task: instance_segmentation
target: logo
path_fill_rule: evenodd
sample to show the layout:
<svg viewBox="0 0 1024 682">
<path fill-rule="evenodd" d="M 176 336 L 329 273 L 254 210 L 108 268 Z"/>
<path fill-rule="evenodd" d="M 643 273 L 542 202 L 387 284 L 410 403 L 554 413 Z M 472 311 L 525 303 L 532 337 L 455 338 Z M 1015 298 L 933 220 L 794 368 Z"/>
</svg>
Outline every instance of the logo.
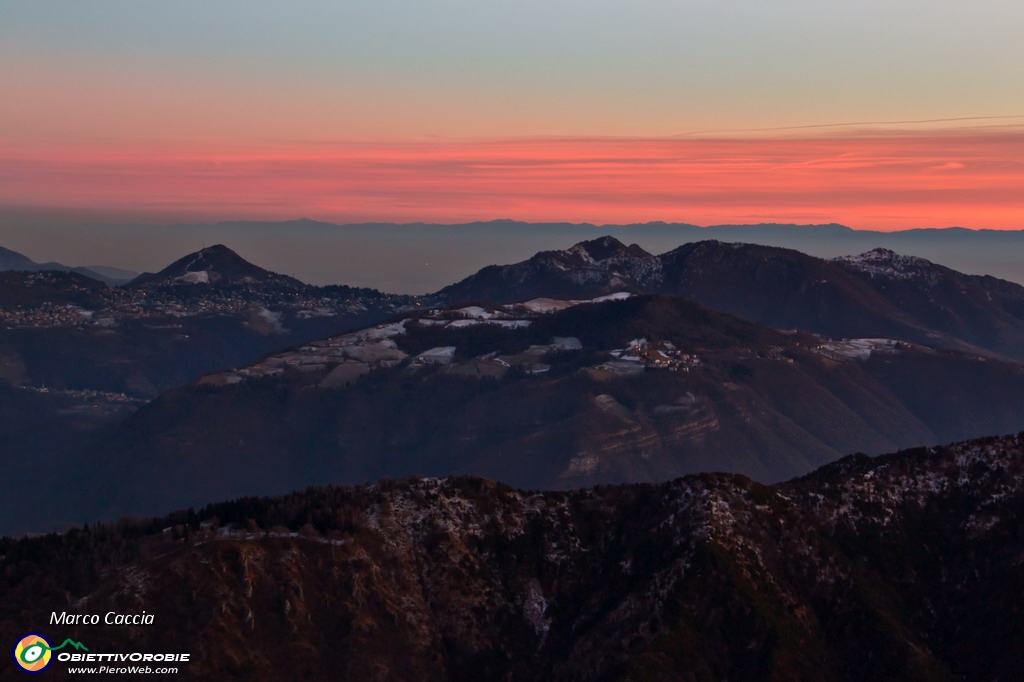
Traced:
<svg viewBox="0 0 1024 682">
<path fill-rule="evenodd" d="M 51 663 L 52 652 L 60 649 L 70 644 L 76 649 L 88 650 L 82 643 L 67 639 L 58 647 L 51 647 L 46 639 L 38 633 L 28 633 L 17 642 L 12 652 L 15 661 L 20 668 L 26 672 L 33 674 L 39 673 Z"/>
</svg>

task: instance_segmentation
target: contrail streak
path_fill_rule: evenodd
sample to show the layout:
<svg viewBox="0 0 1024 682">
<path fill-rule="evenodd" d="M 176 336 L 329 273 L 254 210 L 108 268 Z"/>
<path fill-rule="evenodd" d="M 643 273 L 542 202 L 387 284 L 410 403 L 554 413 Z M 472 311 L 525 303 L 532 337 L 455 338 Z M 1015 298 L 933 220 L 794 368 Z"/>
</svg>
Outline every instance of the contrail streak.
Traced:
<svg viewBox="0 0 1024 682">
<path fill-rule="evenodd" d="M 792 126 L 752 128 L 727 130 L 706 130 L 679 134 L 672 137 L 682 137 L 705 134 L 716 134 L 797 130 L 874 125 L 898 125 L 974 121 L 1019 119 L 1024 118 L 1024 114 L 1010 115 L 980 116 L 910 120 L 863 121 L 800 125 Z"/>
</svg>

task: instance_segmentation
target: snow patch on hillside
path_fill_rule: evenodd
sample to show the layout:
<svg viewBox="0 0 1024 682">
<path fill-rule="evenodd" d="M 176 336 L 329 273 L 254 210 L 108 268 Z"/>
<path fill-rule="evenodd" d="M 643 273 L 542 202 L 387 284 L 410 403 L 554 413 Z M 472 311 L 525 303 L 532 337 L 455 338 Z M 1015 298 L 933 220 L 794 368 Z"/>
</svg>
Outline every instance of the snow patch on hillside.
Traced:
<svg viewBox="0 0 1024 682">
<path fill-rule="evenodd" d="M 867 274 L 873 278 L 883 278 L 899 280 L 921 280 L 929 284 L 937 284 L 938 278 L 931 262 L 921 258 L 901 255 L 885 248 L 877 248 L 858 255 L 844 256 L 832 259 L 835 263 L 847 266 L 854 270 Z"/>
<path fill-rule="evenodd" d="M 185 274 L 175 278 L 176 281 L 179 281 L 192 284 L 204 283 L 208 284 L 210 281 L 209 271 L 205 270 L 200 271 L 185 272 Z"/>
<path fill-rule="evenodd" d="M 835 360 L 850 360 L 865 361 L 869 359 L 873 352 L 896 352 L 899 342 L 893 339 L 873 338 L 864 338 L 862 339 L 846 339 L 839 341 L 830 341 L 819 346 L 815 349 L 820 355 Z"/>
<path fill-rule="evenodd" d="M 258 315 L 267 322 L 269 328 L 276 333 L 286 333 L 288 330 L 281 324 L 282 312 L 274 312 L 265 307 L 258 310 Z"/>
<path fill-rule="evenodd" d="M 520 307 L 530 312 L 537 313 L 548 313 L 557 312 L 577 305 L 627 299 L 632 295 L 628 292 L 617 292 L 610 294 L 587 300 L 575 300 L 553 299 L 544 297 L 531 300 L 516 304 L 511 304 L 504 307 L 511 309 Z"/>
</svg>

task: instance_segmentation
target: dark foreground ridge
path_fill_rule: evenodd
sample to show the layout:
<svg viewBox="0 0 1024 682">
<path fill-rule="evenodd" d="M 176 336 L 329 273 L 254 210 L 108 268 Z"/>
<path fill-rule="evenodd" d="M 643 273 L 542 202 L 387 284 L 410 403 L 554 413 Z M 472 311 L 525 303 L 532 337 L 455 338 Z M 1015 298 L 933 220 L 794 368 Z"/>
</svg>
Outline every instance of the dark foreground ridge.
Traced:
<svg viewBox="0 0 1024 682">
<path fill-rule="evenodd" d="M 1024 433 L 878 457 L 851 456 L 799 480 L 767 487 L 735 474 L 700 474 L 661 484 L 603 486 L 572 492 L 523 492 L 479 478 L 412 479 L 366 486 L 313 488 L 284 497 L 243 499 L 149 521 L 133 520 L 32 539 L 0 541 L 0 639 L 11 643 L 27 631 L 41 631 L 57 642 L 69 637 L 105 652 L 190 652 L 175 679 L 260 680 L 1014 680 L 1024 660 L 1023 585 Z M 152 626 L 50 626 L 51 613 L 108 613 L 153 613 Z M 0 662 L 0 678 L 13 679 L 12 661 Z M 66 679 L 66 663 L 46 672 L 51 679 Z"/>
</svg>

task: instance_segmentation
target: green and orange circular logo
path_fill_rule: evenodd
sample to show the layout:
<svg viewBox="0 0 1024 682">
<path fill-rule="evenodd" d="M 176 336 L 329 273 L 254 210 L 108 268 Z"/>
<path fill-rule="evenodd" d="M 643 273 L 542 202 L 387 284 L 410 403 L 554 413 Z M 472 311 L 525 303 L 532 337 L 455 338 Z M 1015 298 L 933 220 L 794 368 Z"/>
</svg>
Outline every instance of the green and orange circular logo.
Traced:
<svg viewBox="0 0 1024 682">
<path fill-rule="evenodd" d="M 28 633 L 18 641 L 13 650 L 15 662 L 25 671 L 29 673 L 39 673 L 48 666 L 52 657 L 51 647 L 46 639 L 37 633 Z"/>
</svg>

